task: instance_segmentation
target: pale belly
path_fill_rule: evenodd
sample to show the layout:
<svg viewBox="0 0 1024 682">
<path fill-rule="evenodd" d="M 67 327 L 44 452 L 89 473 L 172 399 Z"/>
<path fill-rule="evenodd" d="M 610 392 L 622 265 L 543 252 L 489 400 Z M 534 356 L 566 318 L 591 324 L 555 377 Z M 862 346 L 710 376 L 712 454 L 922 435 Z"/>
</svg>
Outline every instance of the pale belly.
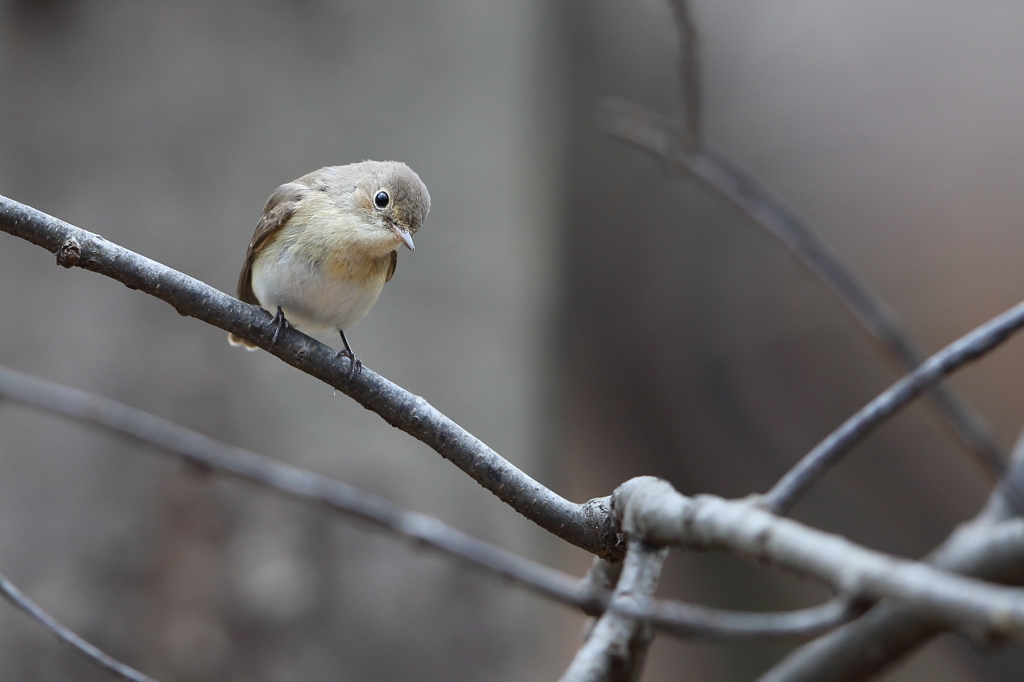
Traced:
<svg viewBox="0 0 1024 682">
<path fill-rule="evenodd" d="M 376 301 L 385 281 L 386 269 L 360 282 L 342 277 L 328 277 L 322 269 L 291 257 L 289 253 L 279 254 L 276 267 L 266 267 L 264 260 L 254 263 L 252 271 L 253 291 L 262 306 L 273 314 L 280 306 L 288 321 L 300 330 L 311 333 L 346 330 L 363 318 Z"/>
</svg>

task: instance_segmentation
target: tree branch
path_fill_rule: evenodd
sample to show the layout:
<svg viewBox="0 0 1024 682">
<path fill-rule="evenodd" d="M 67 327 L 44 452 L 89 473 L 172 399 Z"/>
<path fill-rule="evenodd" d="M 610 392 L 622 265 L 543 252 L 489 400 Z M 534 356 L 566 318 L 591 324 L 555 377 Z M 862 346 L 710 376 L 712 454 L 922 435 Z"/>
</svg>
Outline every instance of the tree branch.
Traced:
<svg viewBox="0 0 1024 682">
<path fill-rule="evenodd" d="M 670 5 L 675 19 L 680 47 L 680 94 L 682 98 L 682 141 L 684 150 L 693 150 L 699 147 L 703 138 L 700 66 L 699 36 L 693 19 L 689 0 L 670 0 Z"/>
<path fill-rule="evenodd" d="M 764 675 L 759 682 L 854 682 L 875 674 L 940 633 L 943 629 L 894 604 L 883 602 L 872 609 L 862 618 L 792 652 Z M 1024 584 L 1024 557 L 1017 555 L 1012 545 L 1001 545 L 997 534 L 991 531 L 1008 520 L 1019 516 L 1018 491 L 1024 490 L 1024 430 L 1016 442 L 1007 475 L 993 491 L 986 506 L 973 521 L 965 524 L 926 559 L 944 569 L 989 580 L 1011 584 Z"/>
<path fill-rule="evenodd" d="M 818 606 L 784 612 L 746 612 L 720 609 L 667 600 L 652 602 L 649 612 L 648 620 L 656 629 L 682 638 L 726 640 L 804 638 L 816 636 L 831 631 L 863 613 L 863 608 L 843 598 L 837 598 Z"/>
<path fill-rule="evenodd" d="M 768 508 L 780 514 L 788 513 L 800 498 L 847 452 L 872 429 L 904 407 L 915 397 L 948 374 L 991 351 L 1024 327 L 1024 303 L 1020 303 L 953 342 L 928 359 L 916 369 L 897 382 L 848 419 L 844 423 L 797 463 L 765 496 L 765 503 Z"/>
<path fill-rule="evenodd" d="M 0 573 L 0 594 L 12 604 L 38 622 L 49 632 L 76 652 L 97 666 L 122 679 L 132 682 L 157 682 L 154 679 L 114 659 L 61 624 L 29 598 L 4 576 Z"/>
<path fill-rule="evenodd" d="M 616 607 L 605 612 L 591 630 L 587 639 L 559 682 L 635 682 L 639 680 L 646 654 L 653 635 L 642 621 L 623 615 Z M 620 575 L 613 593 L 611 604 L 641 611 L 645 609 L 656 587 L 668 548 L 657 549 L 639 541 L 630 541 Z"/>
<path fill-rule="evenodd" d="M 470 536 L 426 515 L 410 511 L 382 498 L 329 478 L 241 448 L 222 443 L 185 427 L 106 398 L 50 382 L 0 366 L 0 398 L 35 407 L 107 428 L 157 446 L 200 468 L 230 475 L 306 503 L 324 507 L 368 523 L 405 539 L 455 557 L 476 567 L 488 570 L 561 602 L 600 611 L 604 606 L 599 596 L 583 593 L 576 578 Z M 590 504 L 595 510 L 607 507 L 607 500 L 595 500 Z"/>
<path fill-rule="evenodd" d="M 863 329 L 906 370 L 912 370 L 920 365 L 924 355 L 904 331 L 892 312 L 778 195 L 709 141 L 701 140 L 697 148 L 690 150 L 679 142 L 676 127 L 669 119 L 638 105 L 618 98 L 606 98 L 598 109 L 597 126 L 608 134 L 631 143 L 669 162 L 734 207 L 786 245 L 802 265 L 829 288 Z M 1004 472 L 1004 457 L 983 420 L 948 387 L 937 385 L 929 388 L 929 394 L 952 431 L 994 481 Z"/>
<path fill-rule="evenodd" d="M 730 501 L 707 495 L 690 498 L 679 494 L 666 482 L 650 477 L 639 477 L 622 484 L 612 496 L 612 508 L 627 537 L 641 537 L 651 544 L 724 550 L 755 561 L 823 582 L 852 599 L 876 601 L 888 597 L 925 619 L 953 629 L 968 630 L 990 639 L 1024 639 L 1024 590 L 992 584 L 858 546 L 844 538 L 773 515 L 761 507 L 757 499 Z M 988 547 L 998 546 L 1004 558 L 1011 555 L 1018 563 L 1024 558 L 1024 520 L 1016 519 L 988 528 L 984 540 Z"/>
<path fill-rule="evenodd" d="M 433 518 L 407 510 L 384 499 L 326 477 L 211 438 L 174 423 L 98 395 L 74 389 L 0 366 L 0 398 L 107 428 L 158 447 L 203 470 L 227 474 L 308 504 L 329 508 L 421 545 L 459 559 L 470 565 L 497 574 L 542 595 L 595 616 L 610 608 L 628 617 L 649 622 L 656 628 L 683 637 L 727 638 L 808 637 L 833 628 L 848 620 L 836 612 L 813 609 L 783 613 L 743 613 L 671 601 L 654 601 L 649 608 L 637 609 L 628 602 L 608 606 L 618 564 L 595 558 L 595 566 L 582 583 L 569 574 L 548 567 L 462 533 Z M 608 498 L 600 498 L 587 503 L 595 517 L 608 517 Z"/>
<path fill-rule="evenodd" d="M 248 305 L 182 273 L 10 199 L 0 196 L 0 229 L 56 253 L 57 263 L 65 267 L 78 267 L 97 272 L 171 304 L 181 315 L 191 316 L 244 338 L 293 366 L 344 393 L 391 424 L 431 447 L 515 510 L 538 525 L 566 541 L 595 554 L 614 557 L 622 551 L 600 512 L 591 505 L 571 503 L 534 480 L 421 398 L 392 383 L 366 368 L 350 377 L 348 360 L 340 361 L 332 349 L 293 329 L 283 332 L 271 350 L 274 333 L 269 313 L 256 306 Z"/>
</svg>

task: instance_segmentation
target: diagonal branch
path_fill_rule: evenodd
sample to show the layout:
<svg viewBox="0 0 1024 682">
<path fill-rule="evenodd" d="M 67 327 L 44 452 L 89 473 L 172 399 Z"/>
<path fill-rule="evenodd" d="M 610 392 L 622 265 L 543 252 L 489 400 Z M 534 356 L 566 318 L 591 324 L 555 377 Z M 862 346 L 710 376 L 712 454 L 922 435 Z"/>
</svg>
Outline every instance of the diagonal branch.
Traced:
<svg viewBox="0 0 1024 682">
<path fill-rule="evenodd" d="M 654 636 L 643 621 L 628 617 L 614 609 L 606 612 L 593 627 L 586 641 L 559 682 L 635 682 L 639 680 L 648 647 Z M 631 541 L 612 598 L 612 604 L 628 606 L 643 611 L 656 588 L 668 548 L 654 548 L 640 541 Z"/>
<path fill-rule="evenodd" d="M 669 162 L 734 207 L 786 245 L 804 267 L 825 284 L 838 298 L 855 320 L 905 369 L 913 370 L 922 362 L 924 355 L 903 329 L 890 309 L 873 293 L 805 222 L 772 190 L 707 140 L 702 140 L 697 148 L 689 151 L 679 143 L 675 126 L 670 120 L 641 106 L 616 98 L 608 98 L 602 102 L 598 112 L 598 127 L 608 134 L 631 143 Z M 948 387 L 937 385 L 929 388 L 929 394 L 955 435 L 969 450 L 979 465 L 995 480 L 1004 472 L 1004 458 L 983 420 Z"/>
<path fill-rule="evenodd" d="M 348 363 L 337 360 L 335 351 L 294 329 L 283 332 L 271 350 L 275 332 L 268 312 L 244 303 L 186 275 L 27 206 L 0 196 L 0 229 L 56 253 L 58 265 L 95 271 L 169 303 L 182 315 L 191 316 L 244 338 L 293 366 L 339 390 L 382 417 L 389 424 L 424 442 L 522 515 L 563 540 L 598 555 L 616 556 L 622 550 L 605 522 L 608 518 L 592 505 L 571 503 L 530 477 L 420 397 L 405 390 L 366 368 L 361 372 L 350 376 Z"/>
<path fill-rule="evenodd" d="M 1024 303 L 1020 303 L 953 342 L 928 359 L 916 369 L 893 385 L 852 416 L 796 464 L 765 496 L 765 505 L 776 513 L 787 514 L 800 498 L 849 450 L 877 425 L 903 408 L 915 397 L 948 374 L 991 351 L 1024 327 Z"/>
<path fill-rule="evenodd" d="M 61 624 L 29 598 L 4 576 L 0 573 L 0 594 L 12 604 L 38 622 L 49 632 L 58 639 L 69 646 L 76 652 L 97 666 L 122 679 L 132 682 L 156 682 L 154 679 L 114 659 Z"/>
</svg>

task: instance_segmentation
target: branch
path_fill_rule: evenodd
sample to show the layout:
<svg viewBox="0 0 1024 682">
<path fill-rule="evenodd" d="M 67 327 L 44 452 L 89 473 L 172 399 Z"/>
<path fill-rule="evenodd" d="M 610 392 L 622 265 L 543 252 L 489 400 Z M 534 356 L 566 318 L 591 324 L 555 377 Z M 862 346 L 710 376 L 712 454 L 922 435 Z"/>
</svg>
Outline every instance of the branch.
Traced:
<svg viewBox="0 0 1024 682">
<path fill-rule="evenodd" d="M 873 428 L 908 404 L 911 400 L 946 375 L 991 351 L 1024 327 L 1024 303 L 1020 303 L 950 344 L 928 359 L 915 370 L 897 382 L 848 419 L 844 423 L 797 463 L 765 496 L 766 506 L 777 513 L 786 514 L 808 490 L 815 483 Z"/>
<path fill-rule="evenodd" d="M 859 619 L 793 652 L 760 678 L 759 682 L 852 682 L 870 677 L 949 627 L 923 617 L 918 613 L 895 601 L 886 601 L 877 605 Z M 987 526 L 981 524 L 958 531 L 933 557 L 934 564 L 946 570 L 987 579 L 1020 584 L 1024 578 L 1021 574 L 1024 556 L 1019 545 L 1021 538 L 1021 523 L 1017 521 Z M 990 644 L 1004 641 L 1003 632 L 983 633 Z"/>
<path fill-rule="evenodd" d="M 4 576 L 0 573 L 0 594 L 16 607 L 41 624 L 46 630 L 86 659 L 103 669 L 122 679 L 132 682 L 156 682 L 154 679 L 114 659 L 61 624 L 29 598 Z"/>
<path fill-rule="evenodd" d="M 646 654 L 653 635 L 643 622 L 623 615 L 616 608 L 605 612 L 590 632 L 586 642 L 577 653 L 560 682 L 635 682 L 639 680 Z M 657 586 L 662 566 L 667 555 L 667 548 L 658 549 L 639 541 L 630 541 L 620 575 L 612 597 L 612 604 L 626 606 L 636 610 L 644 610 Z"/>
<path fill-rule="evenodd" d="M 702 140 L 697 148 L 690 150 L 680 145 L 674 124 L 666 118 L 643 107 L 617 98 L 607 98 L 601 103 L 598 113 L 598 127 L 608 134 L 631 143 L 669 162 L 734 207 L 786 245 L 805 268 L 825 284 L 838 298 L 855 320 L 906 370 L 912 370 L 921 364 L 924 355 L 910 339 L 890 310 L 777 194 L 708 141 Z M 980 466 L 996 481 L 1004 471 L 1004 458 L 983 420 L 948 387 L 934 386 L 929 388 L 929 394 L 955 435 L 964 444 Z"/>
<path fill-rule="evenodd" d="M 0 398 L 35 407 L 107 428 L 157 446 L 202 469 L 227 474 L 307 503 L 325 507 L 363 521 L 413 542 L 455 557 L 471 565 L 493 572 L 558 601 L 599 611 L 602 603 L 592 595 L 581 592 L 578 579 L 470 536 L 426 515 L 410 511 L 382 498 L 329 478 L 238 447 L 225 444 L 174 423 L 106 398 L 43 380 L 0 366 Z M 608 507 L 606 499 L 591 502 L 596 516 L 599 509 Z"/>
<path fill-rule="evenodd" d="M 656 629 L 681 638 L 727 640 L 759 639 L 807 638 L 831 631 L 863 613 L 863 608 L 843 598 L 837 598 L 818 606 L 784 612 L 748 612 L 719 609 L 672 601 L 655 601 L 650 606 L 648 620 Z"/>
<path fill-rule="evenodd" d="M 721 550 L 826 583 L 851 599 L 875 601 L 888 597 L 925 619 L 950 628 L 972 631 L 992 640 L 1009 638 L 1024 639 L 1024 590 L 1000 586 L 861 547 L 840 536 L 813 529 L 766 511 L 754 500 L 730 501 L 707 495 L 690 498 L 679 494 L 666 482 L 650 477 L 638 477 L 621 485 L 612 496 L 612 508 L 627 537 L 640 537 L 651 544 Z M 999 546 L 1003 555 L 1019 562 L 1024 558 L 1024 519 L 1004 522 L 988 529 L 984 539 L 989 547 Z"/>
<path fill-rule="evenodd" d="M 344 393 L 394 426 L 425 443 L 521 514 L 561 539 L 595 554 L 613 557 L 621 552 L 617 540 L 593 506 L 572 503 L 534 480 L 421 398 L 392 383 L 366 368 L 350 377 L 348 360 L 340 361 L 332 349 L 293 329 L 283 332 L 271 350 L 274 333 L 269 313 L 256 306 L 248 305 L 186 275 L 27 206 L 0 196 L 0 229 L 54 252 L 60 265 L 95 271 L 169 303 L 182 315 L 191 316 L 244 338 L 293 366 Z"/>
<path fill-rule="evenodd" d="M 854 682 L 875 674 L 940 633 L 942 628 L 897 605 L 882 602 L 859 620 L 792 652 L 763 676 L 759 682 Z M 1024 557 L 1017 555 L 1012 545 L 1002 545 L 998 536 L 991 531 L 1019 514 L 1018 491 L 1024 490 L 1024 430 L 1014 448 L 1008 473 L 992 493 L 986 506 L 972 522 L 965 524 L 930 555 L 929 560 L 939 567 L 967 575 L 1010 584 L 1024 584 Z"/>
<path fill-rule="evenodd" d="M 699 37 L 688 0 L 671 0 L 670 4 L 676 23 L 680 46 L 680 70 L 681 84 L 680 91 L 683 101 L 683 149 L 693 150 L 699 147 L 703 138 L 702 125 L 700 63 Z"/>
<path fill-rule="evenodd" d="M 780 614 L 736 612 L 670 601 L 652 603 L 649 608 L 638 609 L 627 603 L 609 606 L 610 594 L 617 565 L 598 558 L 583 584 L 569 574 L 548 567 L 462 533 L 433 518 L 406 510 L 384 499 L 326 477 L 211 438 L 174 423 L 98 395 L 63 386 L 0 366 L 0 398 L 94 424 L 158 447 L 203 470 L 226 474 L 309 504 L 324 507 L 371 524 L 380 529 L 461 560 L 470 565 L 497 574 L 542 595 L 595 616 L 610 608 L 628 617 L 650 622 L 655 627 L 681 637 L 748 638 L 771 637 L 806 637 L 831 629 L 846 621 L 833 613 L 811 609 Z M 599 498 L 586 504 L 595 517 L 608 517 L 608 498 Z"/>
</svg>

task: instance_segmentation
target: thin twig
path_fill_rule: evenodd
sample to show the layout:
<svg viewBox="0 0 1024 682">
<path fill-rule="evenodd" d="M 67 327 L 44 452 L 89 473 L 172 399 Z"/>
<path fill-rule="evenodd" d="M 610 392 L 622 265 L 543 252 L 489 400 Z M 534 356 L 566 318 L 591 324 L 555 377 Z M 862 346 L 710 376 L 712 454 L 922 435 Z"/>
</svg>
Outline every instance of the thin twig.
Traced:
<svg viewBox="0 0 1024 682">
<path fill-rule="evenodd" d="M 681 637 L 722 640 L 807 638 L 831 631 L 861 614 L 864 609 L 842 598 L 837 598 L 818 606 L 784 612 L 747 612 L 719 609 L 665 600 L 651 603 L 649 622 L 658 630 Z"/>
<path fill-rule="evenodd" d="M 847 452 L 871 430 L 884 420 L 897 412 L 928 387 L 967 363 L 988 353 L 1024 327 L 1024 303 L 1020 303 L 953 342 L 928 359 L 915 370 L 897 382 L 848 419 L 795 465 L 765 496 L 765 505 L 777 513 L 784 514 Z"/>
<path fill-rule="evenodd" d="M 676 22 L 678 38 L 680 43 L 680 75 L 681 83 L 680 92 L 682 99 L 682 131 L 683 149 L 690 150 L 698 148 L 702 140 L 702 113 L 699 36 L 693 19 L 689 0 L 671 0 L 670 4 Z"/>
<path fill-rule="evenodd" d="M 122 679 L 132 682 L 156 682 L 154 679 L 114 659 L 61 624 L 29 598 L 4 576 L 0 573 L 0 594 L 13 605 L 27 614 L 58 639 L 69 646 L 76 652 L 97 666 Z"/>
<path fill-rule="evenodd" d="M 756 499 L 731 501 L 707 495 L 690 498 L 679 494 L 666 482 L 650 477 L 640 477 L 622 484 L 613 495 L 612 507 L 627 537 L 641 537 L 651 544 L 721 550 L 826 583 L 850 599 L 876 601 L 887 597 L 915 612 L 918 616 L 950 628 L 973 631 L 992 639 L 1007 637 L 1024 640 L 1024 590 L 994 584 L 952 573 L 921 562 L 908 560 L 861 547 L 840 536 L 810 528 L 765 510 Z M 997 546 L 1002 557 L 1024 558 L 1024 520 L 1011 520 L 988 529 L 984 537 L 987 547 Z"/>
<path fill-rule="evenodd" d="M 675 125 L 668 119 L 639 105 L 616 98 L 606 98 L 599 107 L 597 125 L 606 133 L 631 143 L 672 164 L 736 208 L 787 246 L 805 268 L 825 284 L 838 298 L 846 309 L 869 335 L 906 370 L 912 370 L 920 365 L 924 355 L 904 331 L 893 313 L 852 271 L 781 197 L 709 141 L 702 141 L 698 149 L 689 151 L 679 143 Z M 929 394 L 954 434 L 966 447 L 981 468 L 995 481 L 1001 476 L 1005 468 L 1004 457 L 985 423 L 971 407 L 946 386 L 936 385 L 929 388 Z"/>
<path fill-rule="evenodd" d="M 648 647 L 653 635 L 643 622 L 623 615 L 616 610 L 608 610 L 596 623 L 583 646 L 579 650 L 564 675 L 560 678 L 560 682 L 633 682 L 639 680 Z M 643 610 L 651 598 L 656 587 L 668 548 L 654 548 L 640 541 L 630 541 L 620 576 L 615 587 L 611 604 L 626 605 L 638 610 Z"/>
<path fill-rule="evenodd" d="M 15 201 L 0 196 L 0 229 L 56 253 L 58 264 L 67 267 L 76 266 L 102 274 L 169 303 L 182 315 L 192 316 L 237 335 L 342 392 L 382 417 L 386 422 L 427 444 L 519 513 L 563 540 L 593 553 L 612 558 L 622 553 L 615 536 L 605 522 L 607 517 L 589 505 L 571 503 L 527 475 L 424 400 L 364 367 L 362 372 L 351 374 L 347 359 L 340 360 L 334 350 L 292 328 L 281 333 L 276 343 L 270 314 L 259 307 L 248 305 L 184 274 Z"/>
</svg>

